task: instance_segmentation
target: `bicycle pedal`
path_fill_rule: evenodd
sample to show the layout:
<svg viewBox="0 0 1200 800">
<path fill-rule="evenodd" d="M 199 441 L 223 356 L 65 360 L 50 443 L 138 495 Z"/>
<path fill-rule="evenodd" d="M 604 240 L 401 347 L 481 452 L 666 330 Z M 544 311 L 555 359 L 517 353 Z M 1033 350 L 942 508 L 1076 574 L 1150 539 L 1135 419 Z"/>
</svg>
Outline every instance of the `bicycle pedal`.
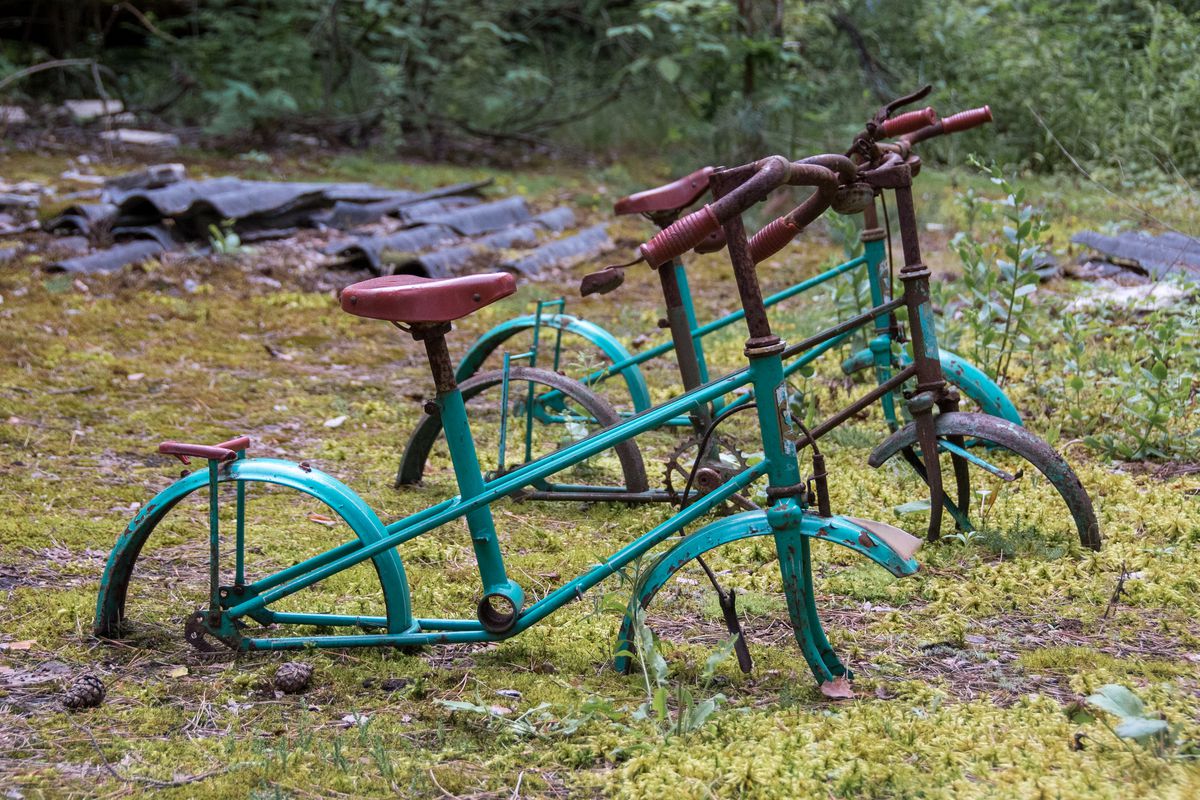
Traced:
<svg viewBox="0 0 1200 800">
<path fill-rule="evenodd" d="M 910 534 L 903 530 L 882 522 L 847 516 L 843 518 L 863 528 L 872 534 L 898 555 L 905 559 L 910 559 L 923 544 L 923 540 Z"/>
</svg>

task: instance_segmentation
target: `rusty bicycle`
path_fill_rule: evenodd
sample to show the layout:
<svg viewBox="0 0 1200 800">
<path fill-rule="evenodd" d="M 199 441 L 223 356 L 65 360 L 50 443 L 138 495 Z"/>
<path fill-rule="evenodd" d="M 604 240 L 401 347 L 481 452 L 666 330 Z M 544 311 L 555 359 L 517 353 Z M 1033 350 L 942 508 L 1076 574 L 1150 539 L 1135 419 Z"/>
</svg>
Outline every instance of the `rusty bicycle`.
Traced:
<svg viewBox="0 0 1200 800">
<path fill-rule="evenodd" d="M 683 263 L 676 257 L 657 269 L 667 313 L 661 325 L 670 331 L 671 340 L 632 356 L 610 334 L 591 322 L 562 313 L 561 300 L 538 304 L 536 315 L 509 320 L 487 332 L 468 349 L 455 370 L 476 418 L 498 417 L 499 444 L 489 466 L 495 475 L 511 468 L 506 457 L 510 452 L 527 463 L 535 454 L 535 439 L 545 449 L 561 445 L 551 426 L 588 425 L 604 427 L 633 412 L 619 412 L 593 388 L 599 382 L 620 376 L 637 410 L 645 410 L 651 401 L 638 367 L 653 358 L 673 351 L 685 392 L 710 379 L 702 342 L 705 336 L 744 318 L 741 310 L 702 326 L 698 325 Z M 692 467 L 701 462 L 693 491 L 704 492 L 745 463 L 710 443 L 702 454 L 698 446 L 706 424 L 717 413 L 752 399 L 744 393 L 722 398 L 665 422 L 669 426 L 691 426 L 694 432 L 667 458 L 663 488 L 652 488 L 641 453 L 628 441 L 608 459 L 608 471 L 590 469 L 591 484 L 547 480 L 522 494 L 529 499 L 570 501 L 681 502 L 673 474 L 682 482 Z M 883 386 L 893 374 L 911 367 L 915 359 L 903 349 L 904 328 L 894 309 L 874 317 L 868 347 L 850 354 L 841 364 L 845 375 L 871 369 L 877 386 L 873 396 L 890 431 L 895 433 L 905 425 L 904 383 Z M 991 109 L 985 106 L 938 119 L 930 107 L 888 118 L 895 109 L 924 95 L 924 91 L 887 104 L 865 127 L 854 145 L 859 151 L 874 146 L 910 153 L 915 145 L 941 135 L 968 130 L 992 121 Z M 865 270 L 872 304 L 877 307 L 894 298 L 894 271 L 874 201 L 864 204 L 860 196 L 864 254 L 763 299 L 766 308 L 853 270 Z M 979 369 L 953 354 L 935 347 L 943 379 L 953 390 L 989 416 L 1020 426 L 1022 418 L 1004 392 Z M 673 183 L 618 201 L 618 213 L 643 213 L 666 229 L 706 191 L 713 170 L 707 167 Z M 419 483 L 442 426 L 436 415 L 422 416 L 406 444 L 397 477 L 397 486 Z M 611 362 L 578 381 L 559 374 L 564 332 L 575 332 L 611 355 Z M 788 349 L 785 378 L 803 370 L 865 326 L 847 325 L 832 336 L 810 338 Z M 1007 471 L 972 453 L 987 437 L 963 434 L 962 447 L 952 441 L 940 446 L 1007 485 L 1025 474 L 1022 466 Z M 751 239 L 751 257 L 757 264 L 785 247 L 796 227 L 776 221 Z M 479 370 L 486 358 L 523 330 L 532 332 L 533 346 L 515 357 L 505 353 L 501 370 Z M 943 494 L 942 502 L 961 532 L 975 529 L 968 510 L 969 480 L 956 501 Z M 608 293 L 621 285 L 622 271 L 610 269 L 583 278 L 581 293 Z M 725 246 L 721 230 L 699 242 L 696 251 L 715 251 Z M 541 337 L 552 337 L 549 369 L 537 369 Z M 923 474 L 916 448 L 901 447 L 902 459 Z M 1094 543 L 1086 524 L 1078 524 L 1079 540 L 1089 546 Z M 858 407 L 832 419 L 834 428 L 862 409 Z M 508 450 L 509 431 L 517 432 L 517 446 Z M 512 367 L 517 358 L 530 362 L 529 367 Z M 897 138 L 896 145 L 880 144 L 886 138 Z M 908 384 L 917 379 L 910 368 Z"/>
</svg>

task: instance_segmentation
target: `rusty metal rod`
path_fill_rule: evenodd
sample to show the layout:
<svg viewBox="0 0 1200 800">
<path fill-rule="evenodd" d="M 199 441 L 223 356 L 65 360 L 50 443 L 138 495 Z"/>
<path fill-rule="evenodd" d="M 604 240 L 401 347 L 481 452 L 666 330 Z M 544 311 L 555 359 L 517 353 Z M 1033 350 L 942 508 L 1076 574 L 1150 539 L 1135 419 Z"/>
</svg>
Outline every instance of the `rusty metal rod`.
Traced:
<svg viewBox="0 0 1200 800">
<path fill-rule="evenodd" d="M 782 353 L 782 359 L 787 359 L 842 334 L 863 326 L 877 317 L 887 314 L 904 305 L 904 298 L 902 297 L 890 301 L 849 319 L 818 334 L 786 347 Z"/>
<path fill-rule="evenodd" d="M 810 435 L 800 439 L 795 443 L 798 449 L 802 448 L 829 432 L 857 413 L 876 402 L 881 396 L 898 388 L 905 382 L 916 375 L 916 366 L 910 364 L 860 398 L 842 409 L 837 413 L 823 421 L 811 429 Z"/>
</svg>

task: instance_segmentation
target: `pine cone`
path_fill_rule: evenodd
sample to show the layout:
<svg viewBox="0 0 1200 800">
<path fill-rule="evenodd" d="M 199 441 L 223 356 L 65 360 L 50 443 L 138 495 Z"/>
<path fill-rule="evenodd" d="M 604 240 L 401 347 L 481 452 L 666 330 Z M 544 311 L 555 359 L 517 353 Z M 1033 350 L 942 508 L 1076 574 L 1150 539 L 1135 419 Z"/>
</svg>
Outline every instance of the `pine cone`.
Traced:
<svg viewBox="0 0 1200 800">
<path fill-rule="evenodd" d="M 274 684 L 275 688 L 285 693 L 291 694 L 303 692 L 308 688 L 313 674 L 313 667 L 309 664 L 301 662 L 288 662 L 279 666 L 274 677 Z"/>
<path fill-rule="evenodd" d="M 100 678 L 90 673 L 86 673 L 75 678 L 71 685 L 63 692 L 62 703 L 67 709 L 76 710 L 95 707 L 100 705 L 106 696 L 106 690 Z"/>
</svg>

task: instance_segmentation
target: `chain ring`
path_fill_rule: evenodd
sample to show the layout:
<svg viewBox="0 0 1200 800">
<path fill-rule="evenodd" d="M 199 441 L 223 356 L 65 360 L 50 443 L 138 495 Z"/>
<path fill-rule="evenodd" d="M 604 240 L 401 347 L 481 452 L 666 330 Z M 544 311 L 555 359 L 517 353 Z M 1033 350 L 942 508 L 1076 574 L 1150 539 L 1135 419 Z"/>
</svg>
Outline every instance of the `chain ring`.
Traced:
<svg viewBox="0 0 1200 800">
<path fill-rule="evenodd" d="M 721 454 L 728 454 L 737 462 L 736 466 L 720 461 L 701 466 L 693 483 L 689 497 L 692 502 L 716 488 L 733 476 L 746 470 L 750 466 L 741 450 L 719 435 L 714 435 L 709 438 L 709 446 L 715 446 Z M 681 506 L 683 498 L 680 490 L 675 488 L 672 475 L 677 475 L 685 488 L 695 460 L 686 456 L 689 450 L 695 449 L 698 455 L 703 436 L 695 434 L 679 444 L 665 460 L 663 480 L 665 489 L 672 505 Z M 733 513 L 735 505 L 742 510 L 752 510 L 760 508 L 753 501 L 738 492 L 721 505 L 727 513 Z M 711 476 L 706 480 L 705 472 Z"/>
</svg>

